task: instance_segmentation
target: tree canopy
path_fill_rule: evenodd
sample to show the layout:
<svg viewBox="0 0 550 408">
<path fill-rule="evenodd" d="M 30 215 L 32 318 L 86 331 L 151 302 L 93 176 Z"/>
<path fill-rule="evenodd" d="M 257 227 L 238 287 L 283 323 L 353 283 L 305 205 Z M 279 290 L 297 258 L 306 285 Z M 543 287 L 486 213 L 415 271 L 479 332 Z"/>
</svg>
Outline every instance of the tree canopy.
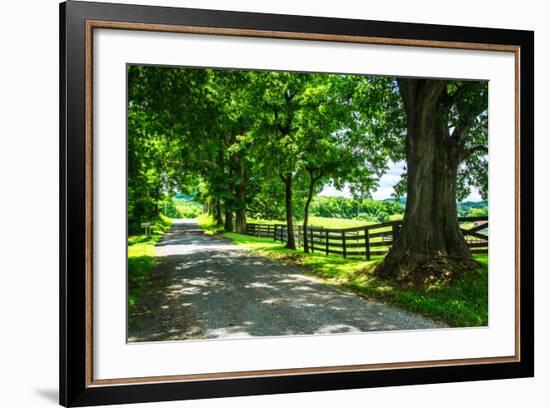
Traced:
<svg viewBox="0 0 550 408">
<path fill-rule="evenodd" d="M 129 228 L 134 229 L 159 213 L 162 202 L 177 193 L 192 195 L 228 230 L 246 231 L 247 213 L 262 218 L 285 219 L 288 227 L 287 246 L 295 248 L 292 232 L 294 220 L 301 220 L 306 228 L 315 197 L 328 183 L 339 189 L 348 188 L 357 200 L 368 199 L 392 162 L 406 162 L 403 178 L 395 187 L 395 197 L 407 197 L 405 224 L 413 219 L 418 203 L 427 208 L 439 223 L 453 211 L 456 219 L 456 201 L 464 199 L 474 187 L 487 197 L 488 82 L 469 81 L 408 79 L 359 75 L 144 66 L 130 65 L 128 69 L 128 208 Z M 436 206 L 434 194 L 446 198 L 445 210 Z M 410 245 L 405 226 L 404 245 Z M 442 242 L 450 239 L 442 233 L 438 239 Z M 423 218 L 414 222 L 425 223 Z"/>
</svg>

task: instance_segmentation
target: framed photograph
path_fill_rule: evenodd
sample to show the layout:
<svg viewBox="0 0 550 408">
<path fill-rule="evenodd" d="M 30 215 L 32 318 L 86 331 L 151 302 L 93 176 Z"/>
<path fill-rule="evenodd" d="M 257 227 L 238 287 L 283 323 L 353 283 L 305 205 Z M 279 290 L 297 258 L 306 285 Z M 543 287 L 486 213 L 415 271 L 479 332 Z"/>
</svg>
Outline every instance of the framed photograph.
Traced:
<svg viewBox="0 0 550 408">
<path fill-rule="evenodd" d="M 64 407 L 525 377 L 534 376 L 533 279 L 534 170 L 533 166 L 534 32 L 525 31 L 68 1 L 60 5 L 60 402 Z"/>
</svg>

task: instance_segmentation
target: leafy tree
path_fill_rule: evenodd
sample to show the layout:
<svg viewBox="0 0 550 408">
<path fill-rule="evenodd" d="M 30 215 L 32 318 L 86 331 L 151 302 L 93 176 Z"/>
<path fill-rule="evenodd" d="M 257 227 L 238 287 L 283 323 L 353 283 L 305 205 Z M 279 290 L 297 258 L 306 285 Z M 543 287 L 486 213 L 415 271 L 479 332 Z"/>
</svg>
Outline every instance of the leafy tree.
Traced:
<svg viewBox="0 0 550 408">
<path fill-rule="evenodd" d="M 263 174 L 264 178 L 277 177 L 284 186 L 285 210 L 287 229 L 287 237 L 286 248 L 296 249 L 294 236 L 293 211 L 293 183 L 298 173 L 303 167 L 303 158 L 304 146 L 301 140 L 297 121 L 301 107 L 300 103 L 308 84 L 311 80 L 311 76 L 307 74 L 279 72 L 260 72 L 255 74 L 254 85 L 259 91 L 259 103 L 258 122 L 254 135 L 256 141 L 257 155 L 263 159 L 257 163 Z"/>
<path fill-rule="evenodd" d="M 476 267 L 457 221 L 458 180 L 462 171 L 467 171 L 469 163 L 482 161 L 487 151 L 487 126 L 488 84 L 484 82 L 471 82 L 422 79 L 398 78 L 398 82 L 407 122 L 405 142 L 407 166 L 407 202 L 402 228 L 390 251 L 377 269 L 377 273 L 384 276 L 395 276 L 405 279 L 423 279 L 427 274 L 457 272 Z M 480 185 L 485 185 L 482 179 Z"/>
<path fill-rule="evenodd" d="M 205 133 L 209 125 L 208 120 L 196 113 L 208 114 L 211 110 L 208 105 L 208 99 L 204 97 L 204 86 L 208 78 L 205 70 L 191 70 L 180 68 L 129 66 L 128 71 L 128 213 L 130 230 L 142 221 L 149 220 L 158 215 L 160 203 L 164 193 L 170 192 L 189 181 L 190 174 L 187 170 L 193 167 L 193 163 L 197 163 L 197 151 L 188 147 Z"/>
<path fill-rule="evenodd" d="M 459 81 L 297 73 L 130 66 L 128 70 L 128 213 L 130 230 L 158 215 L 167 198 L 179 192 L 194 190 L 194 194 L 227 230 L 231 230 L 235 221 L 237 231 L 246 232 L 247 211 L 269 218 L 285 218 L 288 232 L 287 247 L 295 248 L 293 229 L 295 214 L 303 214 L 303 225 L 307 229 L 309 213 L 384 221 L 400 209 L 366 200 L 390 162 L 406 161 L 406 172 L 395 190 L 396 197 L 407 197 L 403 226 L 397 239 L 383 263 L 377 269 L 378 274 L 405 278 L 423 277 L 435 270 L 465 270 L 475 266 L 457 223 L 457 201 L 467 196 L 473 186 L 487 197 L 487 82 Z M 328 200 L 318 207 L 315 197 L 326 183 L 338 188 L 349 187 L 357 200 Z M 310 248 L 306 238 L 305 252 Z"/>
<path fill-rule="evenodd" d="M 476 208 L 475 207 L 470 209 L 469 213 L 466 215 L 469 217 L 475 217 L 488 216 L 488 207 L 486 206 L 482 207 Z"/>
<path fill-rule="evenodd" d="M 226 215 L 225 230 L 232 230 L 233 212 L 235 211 L 237 232 L 246 233 L 247 190 L 252 168 L 248 152 L 251 141 L 247 135 L 254 126 L 256 119 L 256 96 L 255 91 L 251 86 L 251 79 L 254 73 L 242 71 L 213 71 L 217 82 L 212 87 L 216 100 L 222 105 L 222 120 L 218 122 L 225 132 L 224 147 L 226 154 L 227 193 L 225 199 Z"/>
<path fill-rule="evenodd" d="M 361 77 L 355 77 L 344 75 L 315 75 L 300 100 L 301 108 L 297 119 L 298 138 L 303 146 L 303 167 L 308 182 L 307 197 L 304 207 L 303 226 L 304 230 L 308 229 L 309 210 L 314 194 L 328 181 L 340 188 L 348 182 L 355 191 L 367 194 L 376 186 L 376 180 L 381 174 L 386 165 L 384 153 L 377 144 L 377 140 L 368 134 L 369 128 L 359 120 L 353 96 L 358 85 L 364 85 Z M 304 252 L 310 252 L 307 233 L 304 237 Z"/>
</svg>

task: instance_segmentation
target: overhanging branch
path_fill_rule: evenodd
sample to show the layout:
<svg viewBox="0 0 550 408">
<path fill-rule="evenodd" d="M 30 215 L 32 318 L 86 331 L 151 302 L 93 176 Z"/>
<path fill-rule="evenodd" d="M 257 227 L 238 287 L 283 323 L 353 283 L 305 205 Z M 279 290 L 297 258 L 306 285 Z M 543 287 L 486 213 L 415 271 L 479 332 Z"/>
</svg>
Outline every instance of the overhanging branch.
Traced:
<svg viewBox="0 0 550 408">
<path fill-rule="evenodd" d="M 484 145 L 476 145 L 472 147 L 464 150 L 463 158 L 466 158 L 473 154 L 477 152 L 483 152 L 487 154 L 488 154 L 488 146 Z"/>
</svg>

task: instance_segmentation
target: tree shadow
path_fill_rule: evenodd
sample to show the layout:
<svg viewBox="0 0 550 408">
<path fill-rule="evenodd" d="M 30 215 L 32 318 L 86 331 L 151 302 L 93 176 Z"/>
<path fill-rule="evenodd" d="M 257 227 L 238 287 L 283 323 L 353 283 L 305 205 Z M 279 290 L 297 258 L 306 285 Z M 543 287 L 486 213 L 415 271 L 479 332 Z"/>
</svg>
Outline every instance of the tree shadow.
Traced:
<svg viewBox="0 0 550 408">
<path fill-rule="evenodd" d="M 168 251 L 157 259 L 157 264 L 153 269 L 143 298 L 129 320 L 128 337 L 129 342 L 291 335 L 302 335 L 433 328 L 441 326 L 426 319 L 409 314 L 380 303 L 368 301 L 357 296 L 320 283 L 315 279 L 301 274 L 298 268 L 273 262 L 267 258 L 258 256 L 234 246 L 227 239 L 207 236 L 178 236 L 166 238 L 178 244 L 167 244 Z"/>
</svg>

